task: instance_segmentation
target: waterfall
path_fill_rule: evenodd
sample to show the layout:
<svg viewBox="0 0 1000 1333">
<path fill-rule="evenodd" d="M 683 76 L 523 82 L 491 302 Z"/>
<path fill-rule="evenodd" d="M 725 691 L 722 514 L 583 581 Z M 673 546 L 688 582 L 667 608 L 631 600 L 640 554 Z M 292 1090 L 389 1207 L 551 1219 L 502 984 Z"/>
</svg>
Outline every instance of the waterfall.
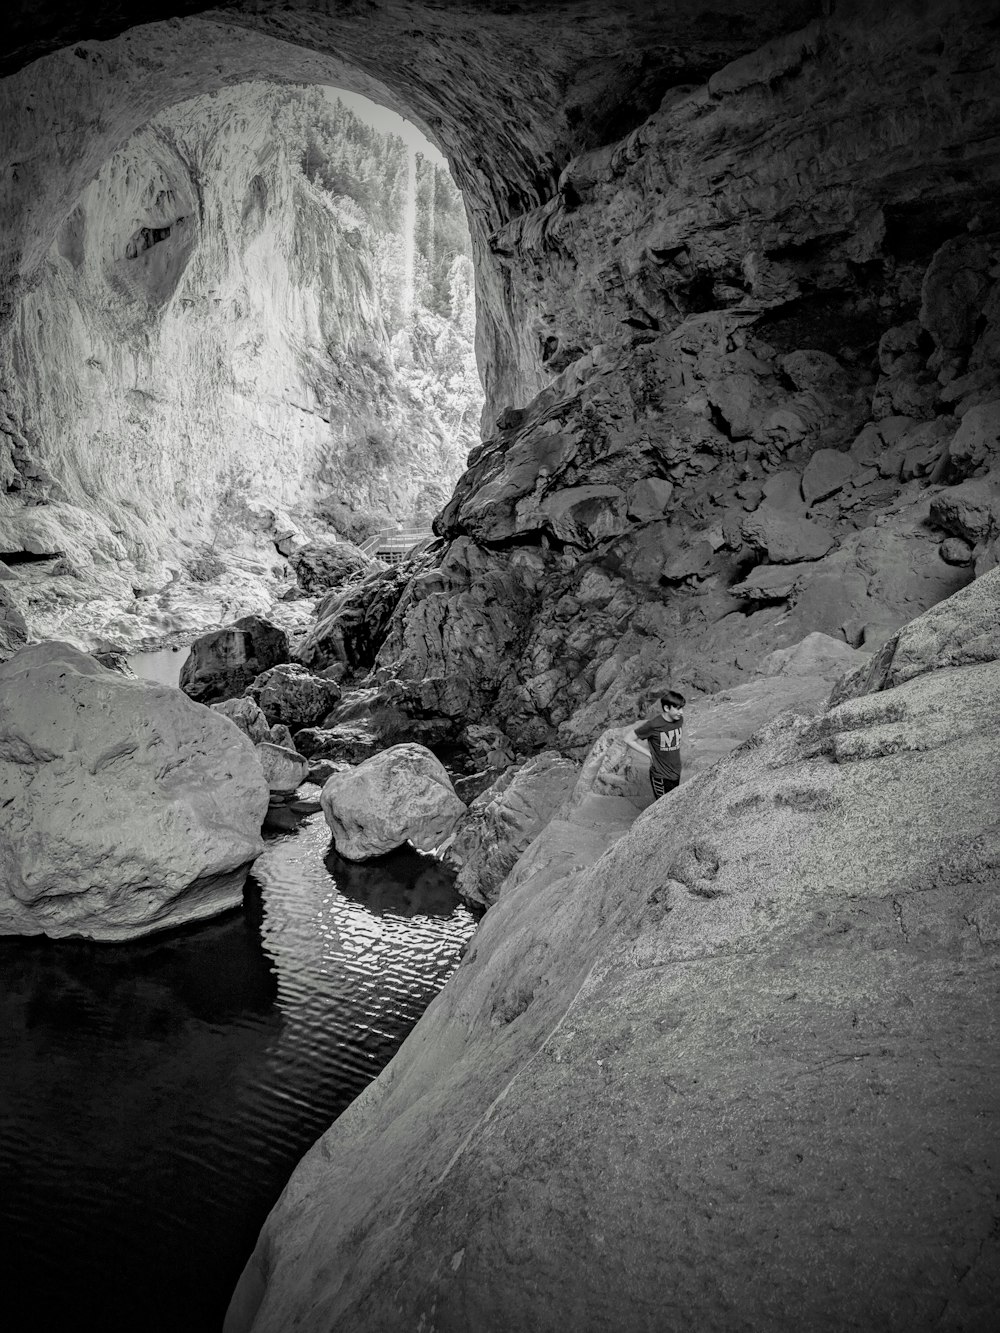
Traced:
<svg viewBox="0 0 1000 1333">
<path fill-rule="evenodd" d="M 417 202 L 417 150 L 411 142 L 407 147 L 407 173 L 403 223 L 403 241 L 404 247 L 403 270 L 403 317 L 404 327 L 409 325 L 412 315 L 414 299 L 416 242 Z"/>
</svg>

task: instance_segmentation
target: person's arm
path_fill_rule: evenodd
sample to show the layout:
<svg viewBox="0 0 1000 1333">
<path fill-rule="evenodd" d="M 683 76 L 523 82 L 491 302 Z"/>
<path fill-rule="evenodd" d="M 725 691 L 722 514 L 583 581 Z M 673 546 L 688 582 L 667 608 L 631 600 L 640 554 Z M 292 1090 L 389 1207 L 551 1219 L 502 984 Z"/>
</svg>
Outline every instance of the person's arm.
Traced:
<svg viewBox="0 0 1000 1333">
<path fill-rule="evenodd" d="M 638 722 L 633 729 L 636 740 L 645 740 L 662 730 L 664 725 L 662 719 L 654 717 Z"/>
</svg>

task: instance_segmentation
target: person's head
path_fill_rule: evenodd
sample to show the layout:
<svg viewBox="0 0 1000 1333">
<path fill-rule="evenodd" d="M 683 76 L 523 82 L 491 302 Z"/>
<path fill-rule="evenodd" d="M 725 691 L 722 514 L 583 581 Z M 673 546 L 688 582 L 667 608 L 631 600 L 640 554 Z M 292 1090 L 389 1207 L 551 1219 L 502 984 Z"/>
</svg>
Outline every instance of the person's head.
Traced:
<svg viewBox="0 0 1000 1333">
<path fill-rule="evenodd" d="M 664 691 L 659 700 L 659 705 L 664 716 L 669 716 L 680 713 L 685 703 L 685 698 L 679 691 L 671 690 Z"/>
</svg>

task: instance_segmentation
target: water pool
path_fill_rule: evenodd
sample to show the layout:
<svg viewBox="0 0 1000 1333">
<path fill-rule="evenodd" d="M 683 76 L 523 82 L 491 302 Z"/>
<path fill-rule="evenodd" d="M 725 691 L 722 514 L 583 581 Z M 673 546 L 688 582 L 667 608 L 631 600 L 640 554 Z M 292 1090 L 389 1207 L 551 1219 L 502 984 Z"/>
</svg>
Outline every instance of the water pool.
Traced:
<svg viewBox="0 0 1000 1333">
<path fill-rule="evenodd" d="M 12 1333 L 94 1324 L 109 1333 L 217 1333 L 233 1287 L 269 1209 L 302 1153 L 388 1060 L 455 967 L 476 922 L 455 894 L 452 874 L 435 859 L 405 850 L 360 867 L 337 858 L 321 814 L 270 840 L 247 887 L 243 909 L 205 925 L 126 945 L 96 945 L 81 941 L 0 940 L 0 1022 L 4 1053 L 0 1093 L 0 1219 L 5 1273 L 17 1296 L 4 1300 L 4 1327 Z"/>
</svg>

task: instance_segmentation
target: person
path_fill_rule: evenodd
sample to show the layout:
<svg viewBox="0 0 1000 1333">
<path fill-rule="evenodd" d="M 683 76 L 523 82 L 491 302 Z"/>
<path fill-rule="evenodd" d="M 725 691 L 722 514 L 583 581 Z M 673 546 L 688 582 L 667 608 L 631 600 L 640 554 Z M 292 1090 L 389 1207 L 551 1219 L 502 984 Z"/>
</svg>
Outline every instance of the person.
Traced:
<svg viewBox="0 0 1000 1333">
<path fill-rule="evenodd" d="M 678 786 L 681 775 L 681 745 L 685 696 L 671 688 L 652 700 L 657 709 L 648 717 L 631 728 L 625 739 L 647 742 L 650 758 L 649 774 L 654 800 L 658 799 Z"/>
</svg>

